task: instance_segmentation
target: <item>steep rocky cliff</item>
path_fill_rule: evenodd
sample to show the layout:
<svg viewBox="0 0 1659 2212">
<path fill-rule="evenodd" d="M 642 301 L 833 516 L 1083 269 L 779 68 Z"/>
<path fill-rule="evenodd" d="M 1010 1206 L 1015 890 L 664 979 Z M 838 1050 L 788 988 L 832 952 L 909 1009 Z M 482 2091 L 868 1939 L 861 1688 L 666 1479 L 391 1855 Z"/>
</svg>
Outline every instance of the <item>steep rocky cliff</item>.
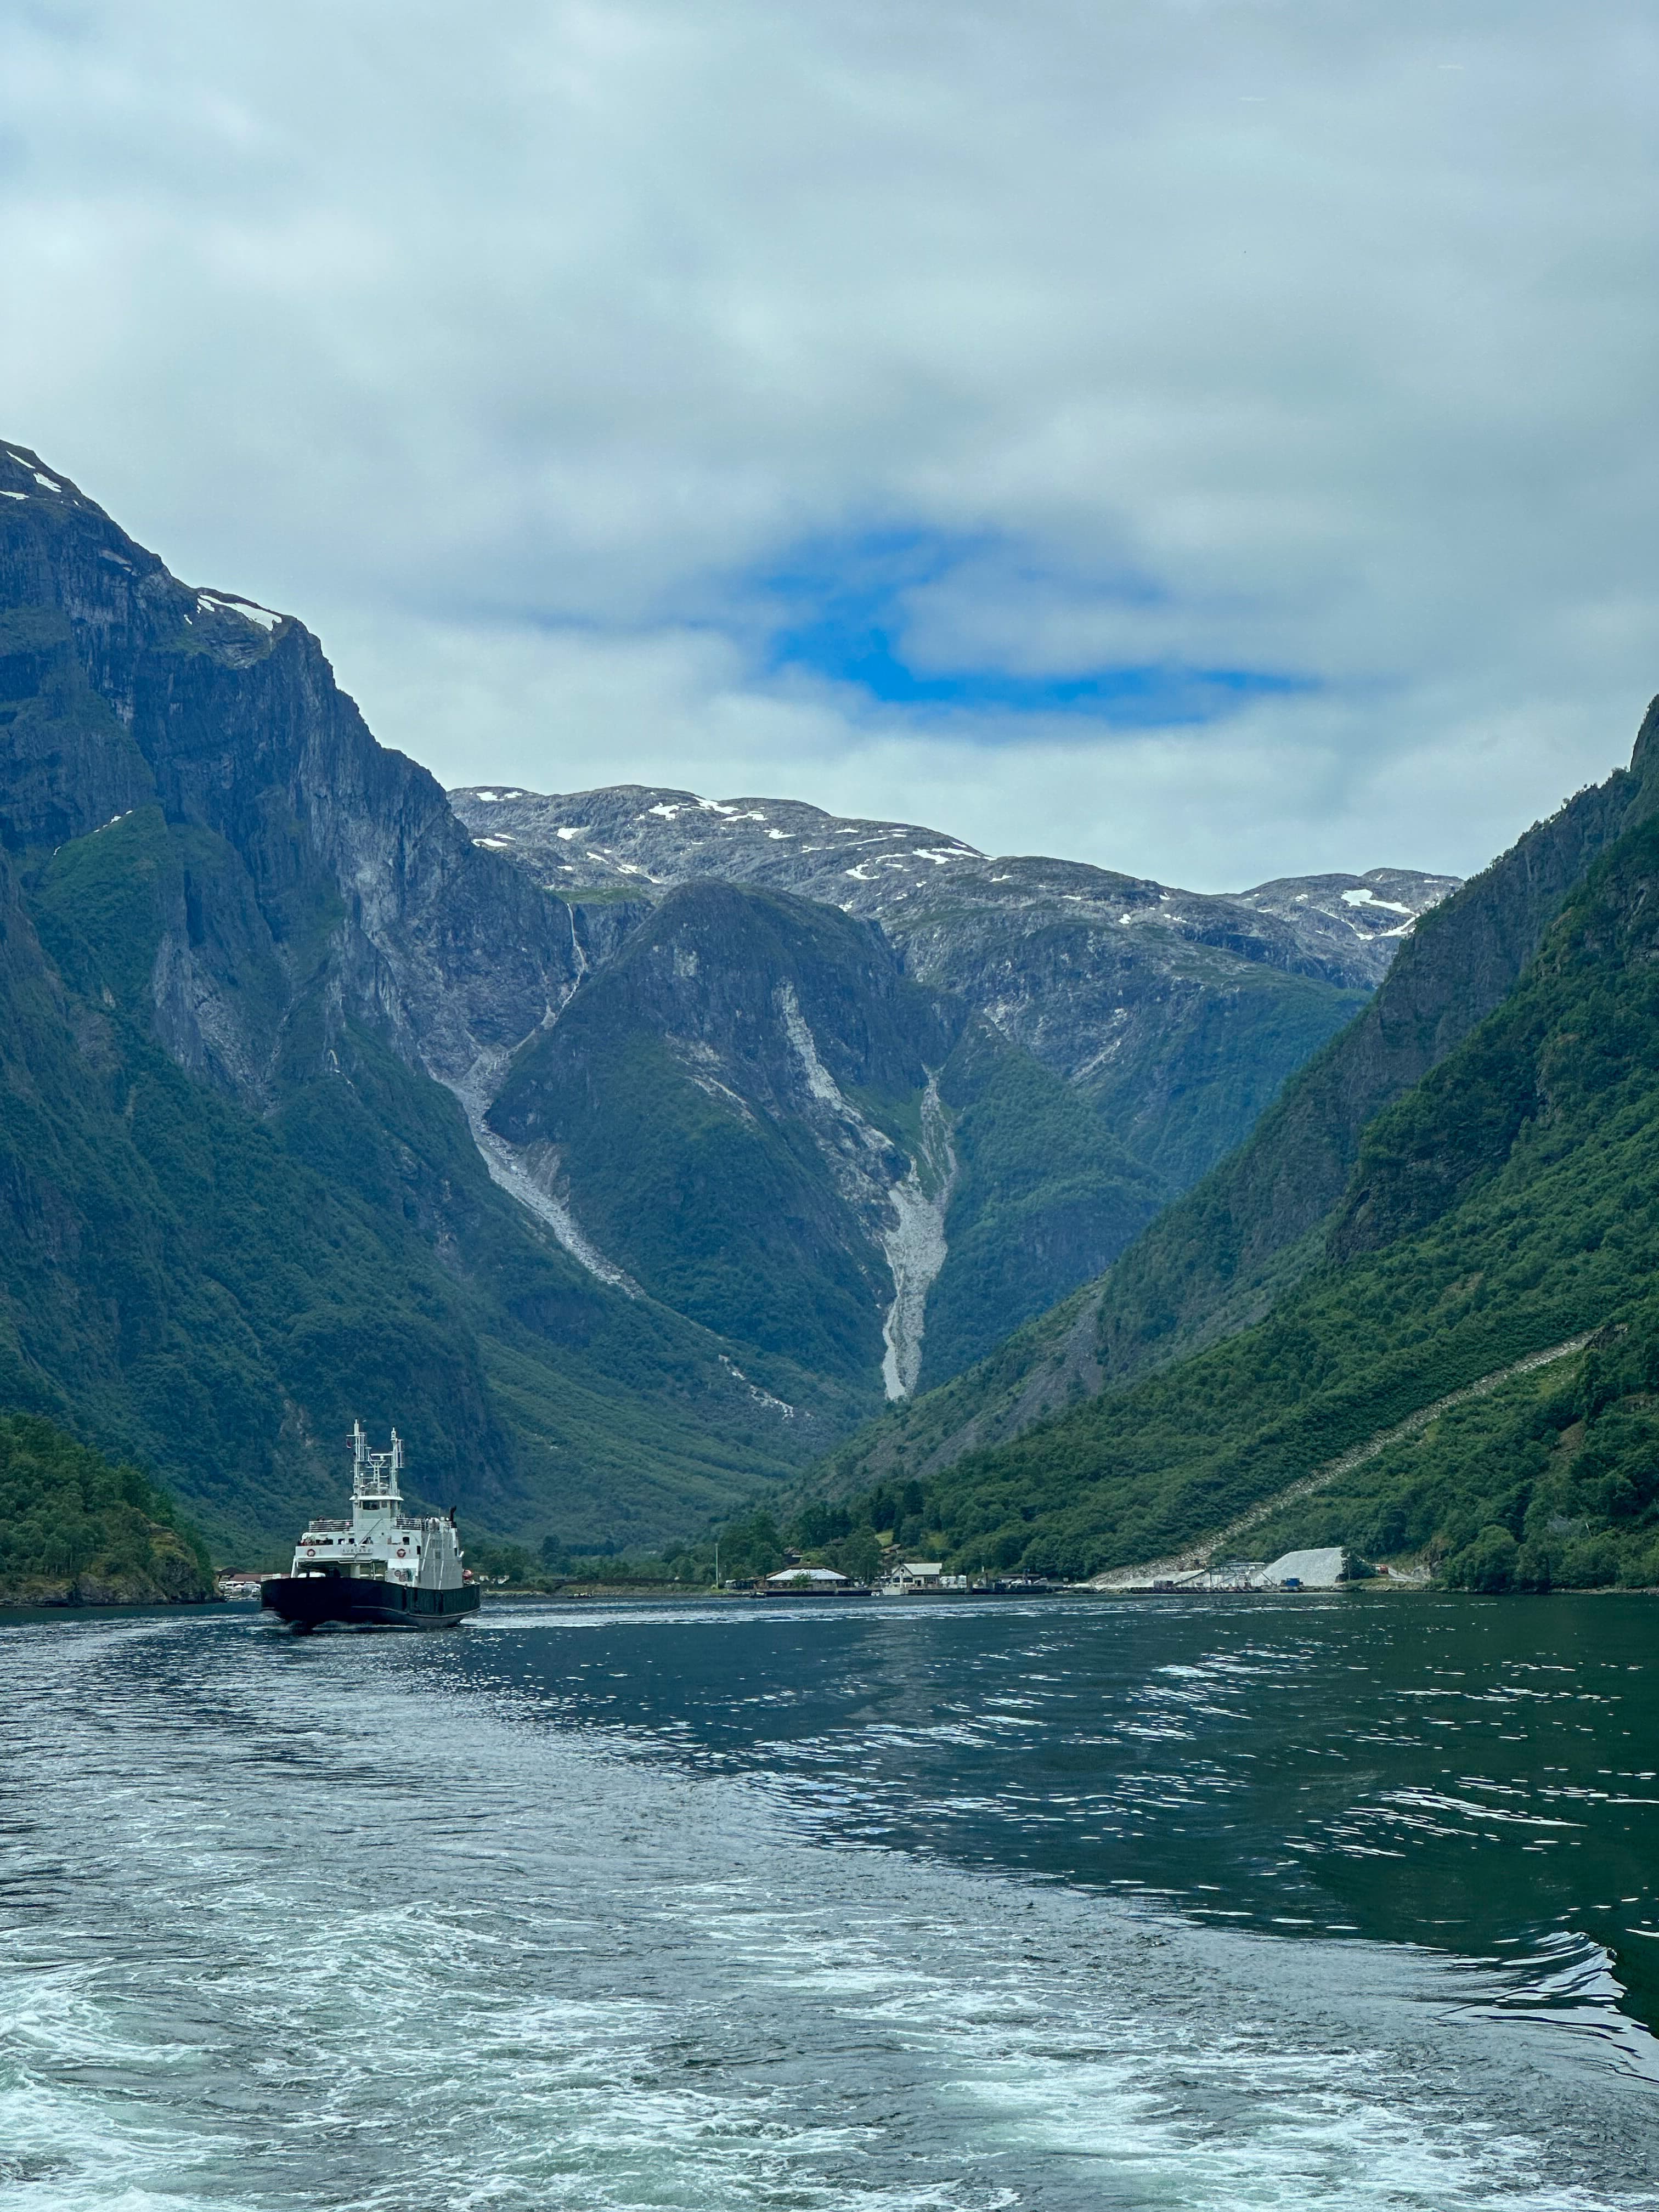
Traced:
<svg viewBox="0 0 1659 2212">
<path fill-rule="evenodd" d="M 1125 1148 L 1171 1191 L 1186 1188 L 1244 1135 L 1289 1073 L 1346 1021 L 1383 974 L 1419 916 L 1455 888 L 1455 879 L 1393 869 L 1277 881 L 1235 896 L 1203 896 L 1080 864 L 1034 857 L 991 858 L 942 833 L 915 825 L 834 817 L 799 802 L 762 798 L 716 802 L 687 792 L 623 786 L 556 797 L 489 785 L 453 791 L 450 799 L 483 849 L 515 861 L 535 880 L 567 892 L 626 887 L 645 898 L 698 876 L 787 890 L 878 921 L 912 977 L 955 995 L 1088 1097 Z"/>
<path fill-rule="evenodd" d="M 302 624 L 219 592 L 186 587 L 33 453 L 0 448 L 0 1401 L 49 1413 L 159 1470 L 217 1531 L 258 1534 L 338 1492 L 337 1442 L 354 1413 L 411 1434 L 416 1486 L 509 1527 L 551 1527 L 569 1540 L 661 1537 L 773 1480 L 868 1398 L 779 1362 L 734 1373 L 733 1348 L 658 1304 L 595 1277 L 537 1216 L 492 1183 L 466 1121 L 519 1042 L 562 1006 L 607 932 L 472 843 L 425 771 L 375 744 Z"/>
<path fill-rule="evenodd" d="M 9 702 L 0 763 L 0 841 L 16 854 L 54 848 L 151 802 L 172 822 L 222 842 L 188 862 L 178 911 L 168 916 L 156 981 L 157 1012 L 175 1054 L 240 1096 L 264 1094 L 294 1001 L 312 986 L 317 942 L 326 943 L 330 1001 L 335 1016 L 368 1015 L 390 1031 L 410 1061 L 455 1078 L 483 1051 L 517 1042 L 567 994 L 576 973 L 569 917 L 462 832 L 435 781 L 416 764 L 376 744 L 302 623 L 228 595 L 185 587 L 83 495 L 22 449 L 0 447 L 0 695 Z M 262 988 L 246 988 L 251 963 Z"/>
</svg>

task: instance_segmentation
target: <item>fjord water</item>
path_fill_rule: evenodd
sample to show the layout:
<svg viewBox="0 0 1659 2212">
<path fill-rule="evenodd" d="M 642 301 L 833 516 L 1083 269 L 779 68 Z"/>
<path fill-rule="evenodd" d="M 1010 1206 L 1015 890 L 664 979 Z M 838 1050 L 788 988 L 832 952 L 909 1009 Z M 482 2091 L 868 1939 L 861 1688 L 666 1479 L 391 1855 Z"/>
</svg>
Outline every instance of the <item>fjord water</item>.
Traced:
<svg viewBox="0 0 1659 2212">
<path fill-rule="evenodd" d="M 1351 1596 L 1203 1601 L 501 1607 L 447 1638 L 345 1635 L 297 1640 L 241 1613 L 0 1627 L 0 2196 L 9 2208 L 194 2208 L 907 2207 L 1626 2206 L 1659 2204 L 1659 2070 L 1649 2032 L 1659 1932 L 1656 1611 L 1641 1600 Z"/>
</svg>

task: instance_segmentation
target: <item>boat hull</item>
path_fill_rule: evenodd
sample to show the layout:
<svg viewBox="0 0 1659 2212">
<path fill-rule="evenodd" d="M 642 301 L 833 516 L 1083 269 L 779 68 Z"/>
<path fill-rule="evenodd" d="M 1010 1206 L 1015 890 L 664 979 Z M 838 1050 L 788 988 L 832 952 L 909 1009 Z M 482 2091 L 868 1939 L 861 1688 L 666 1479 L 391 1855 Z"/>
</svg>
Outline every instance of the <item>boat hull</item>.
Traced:
<svg viewBox="0 0 1659 2212">
<path fill-rule="evenodd" d="M 421 1630 L 453 1626 L 479 1609 L 480 1594 L 476 1585 L 465 1584 L 459 1588 L 429 1589 L 331 1575 L 271 1577 L 262 1583 L 260 1605 L 302 1632 L 327 1625 Z"/>
</svg>

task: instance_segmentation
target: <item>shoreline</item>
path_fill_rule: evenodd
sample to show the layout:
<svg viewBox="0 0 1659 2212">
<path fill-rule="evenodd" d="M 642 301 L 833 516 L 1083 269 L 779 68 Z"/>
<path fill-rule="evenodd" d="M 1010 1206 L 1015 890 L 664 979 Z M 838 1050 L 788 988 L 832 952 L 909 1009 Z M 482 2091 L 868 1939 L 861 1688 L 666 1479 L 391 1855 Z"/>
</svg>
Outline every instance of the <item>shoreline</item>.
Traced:
<svg viewBox="0 0 1659 2212">
<path fill-rule="evenodd" d="M 1469 1592 L 1433 1584 L 1392 1585 L 1385 1582 L 1310 1590 L 1105 1591 L 1085 1584 L 1066 1586 L 1042 1594 L 1045 1598 L 1085 1598 L 1120 1601 L 1131 1597 L 1139 1603 L 1188 1603 L 1194 1600 L 1328 1599 L 1334 1595 L 1434 1596 L 1508 1604 L 1564 1598 L 1659 1598 L 1659 1584 L 1626 1589 L 1613 1585 L 1543 1591 Z M 222 1615 L 245 1609 L 258 1619 L 262 1610 L 251 1601 L 215 1596 L 203 1599 L 105 1601 L 38 1599 L 19 1602 L 0 1598 L 0 1628 L 160 1616 Z M 659 1584 L 490 1591 L 484 1594 L 481 1611 L 534 1604 L 611 1602 L 715 1605 L 799 1604 L 801 1595 L 729 1593 L 706 1589 L 665 1589 Z M 1024 1593 L 919 1593 L 899 1602 L 956 1603 L 968 1600 L 1026 1602 Z M 832 1595 L 812 1601 L 823 1607 L 849 1601 Z"/>
</svg>

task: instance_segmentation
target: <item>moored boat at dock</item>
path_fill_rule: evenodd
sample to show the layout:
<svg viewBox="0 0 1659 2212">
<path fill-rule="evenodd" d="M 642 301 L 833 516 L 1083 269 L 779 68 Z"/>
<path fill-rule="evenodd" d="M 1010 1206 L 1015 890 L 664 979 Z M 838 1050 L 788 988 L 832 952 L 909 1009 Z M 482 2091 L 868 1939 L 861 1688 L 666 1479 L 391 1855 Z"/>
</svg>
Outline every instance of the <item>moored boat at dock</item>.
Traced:
<svg viewBox="0 0 1659 2212">
<path fill-rule="evenodd" d="M 260 1603 L 301 1632 L 324 1625 L 431 1628 L 452 1626 L 479 1608 L 480 1595 L 465 1568 L 453 1512 L 447 1516 L 409 1516 L 398 1480 L 404 1462 L 403 1441 L 393 1429 L 389 1451 L 372 1453 L 360 1423 L 354 1423 L 352 1513 L 349 1520 L 314 1518 L 297 1542 L 289 1574 L 267 1578 L 261 1586 Z"/>
</svg>

